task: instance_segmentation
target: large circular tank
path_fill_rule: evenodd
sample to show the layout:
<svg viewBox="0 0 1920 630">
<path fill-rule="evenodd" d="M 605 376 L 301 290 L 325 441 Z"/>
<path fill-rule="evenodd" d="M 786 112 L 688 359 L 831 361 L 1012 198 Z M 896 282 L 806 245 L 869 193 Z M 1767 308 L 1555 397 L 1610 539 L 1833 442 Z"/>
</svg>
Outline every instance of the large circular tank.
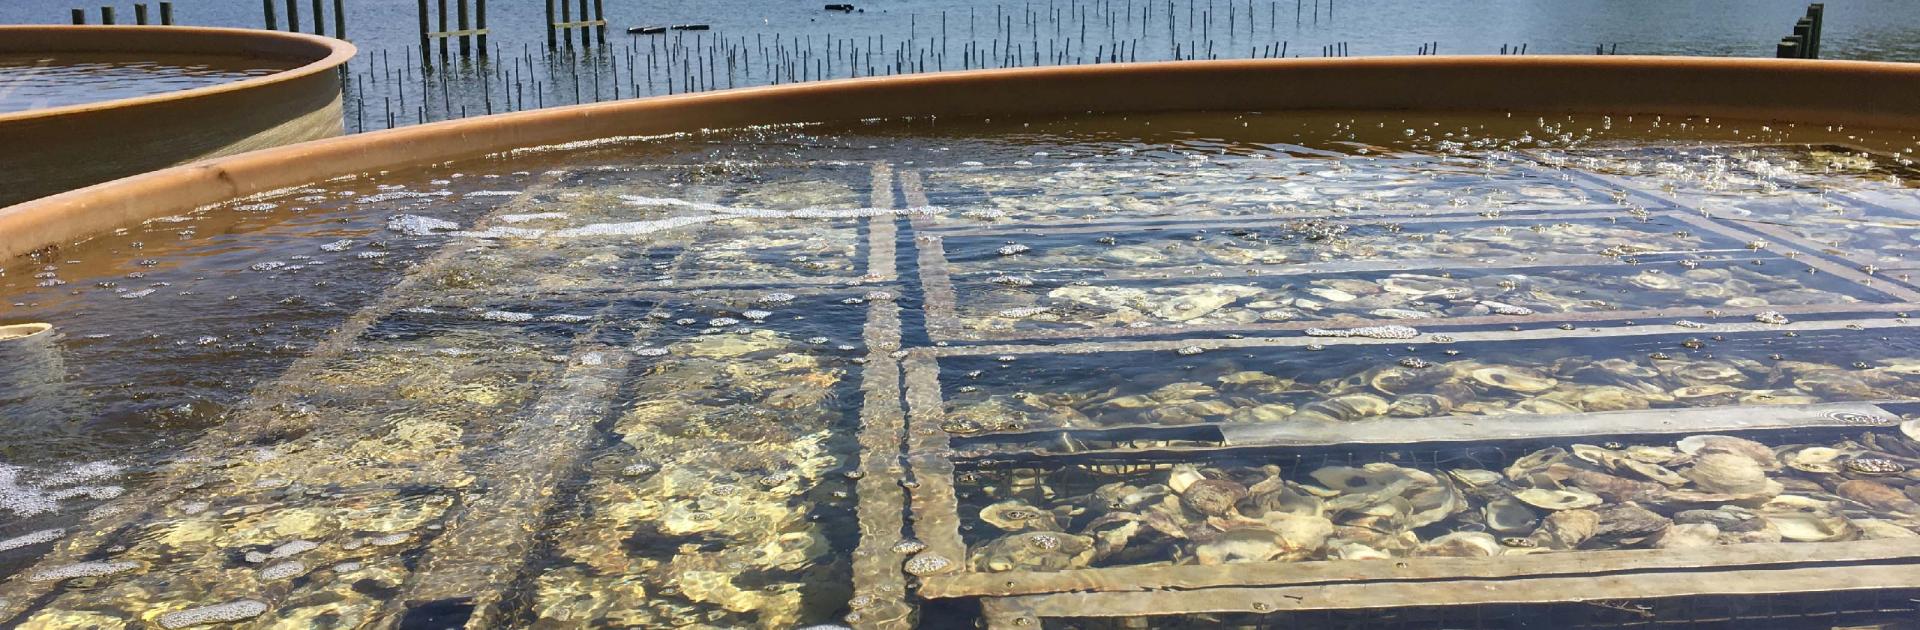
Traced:
<svg viewBox="0 0 1920 630">
<path fill-rule="evenodd" d="M 343 132 L 338 68 L 353 56 L 356 48 L 345 41 L 292 33 L 239 29 L 127 26 L 0 26 L 0 64 L 15 69 L 0 100 L 0 144 L 16 148 L 0 158 L 0 171 L 8 174 L 0 203 L 12 203 L 113 179 L 206 158 L 339 135 Z"/>
<path fill-rule="evenodd" d="M 989 627 L 1400 627 L 1407 618 L 1453 628 L 1617 627 L 1716 618 L 1796 630 L 1900 622 L 1920 612 L 1920 323 L 1920 187 L 1920 66 L 1711 58 L 1420 58 L 1170 63 L 954 73 L 761 88 L 518 113 L 302 143 L 147 173 L 0 209 L 0 321 L 49 322 L 77 404 L 48 423 L 0 423 L 19 520 L 0 545 L 0 622 L 35 627 L 325 622 L 372 626 L 937 627 L 976 615 Z"/>
</svg>

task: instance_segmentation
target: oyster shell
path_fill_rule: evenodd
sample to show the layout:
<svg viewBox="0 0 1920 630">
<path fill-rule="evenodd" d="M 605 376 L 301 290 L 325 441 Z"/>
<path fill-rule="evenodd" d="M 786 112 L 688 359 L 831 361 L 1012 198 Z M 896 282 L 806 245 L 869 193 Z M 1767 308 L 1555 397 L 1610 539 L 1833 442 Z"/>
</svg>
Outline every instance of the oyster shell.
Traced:
<svg viewBox="0 0 1920 630">
<path fill-rule="evenodd" d="M 992 504 L 982 509 L 979 515 L 982 520 L 1005 532 L 1042 531 L 1059 531 L 1060 526 L 1053 514 L 1033 506 L 1021 500 L 1013 499 Z"/>
<path fill-rule="evenodd" d="M 1505 534 L 1522 533 L 1532 531 L 1539 519 L 1535 512 L 1521 501 L 1508 497 L 1489 502 L 1484 508 L 1484 518 L 1486 526 L 1494 532 Z"/>
<path fill-rule="evenodd" d="M 1590 508 L 1603 504 L 1603 500 L 1597 495 L 1580 489 L 1561 489 L 1531 488 L 1514 493 L 1514 498 L 1528 505 L 1541 509 L 1554 511 Z"/>
<path fill-rule="evenodd" d="M 1677 442 L 1677 446 L 1683 453 L 1697 457 L 1705 453 L 1716 452 L 1723 452 L 1743 455 L 1751 459 L 1765 471 L 1779 471 L 1780 465 L 1771 448 L 1754 441 L 1731 436 L 1717 435 L 1697 435 L 1687 437 Z"/>
<path fill-rule="evenodd" d="M 1234 512 L 1236 503 L 1247 496 L 1248 489 L 1237 482 L 1221 479 L 1204 479 L 1185 484 L 1184 489 L 1177 490 L 1182 505 L 1205 516 L 1224 516 Z"/>
<path fill-rule="evenodd" d="M 1414 549 L 1413 555 L 1427 557 L 1489 557 L 1499 555 L 1505 550 L 1494 536 L 1481 532 L 1455 532 L 1444 535 L 1422 544 Z"/>
<path fill-rule="evenodd" d="M 1805 496 L 1795 495 L 1781 495 L 1761 506 L 1756 512 L 1778 530 L 1784 540 L 1799 542 L 1827 542 L 1851 539 L 1858 532 L 1847 519 L 1833 511 L 1829 502 Z"/>
<path fill-rule="evenodd" d="M 1573 549 L 1581 545 L 1594 536 L 1599 526 L 1600 516 L 1593 511 L 1585 509 L 1572 509 L 1550 513 L 1542 521 L 1541 525 L 1530 537 L 1538 547 L 1561 550 Z"/>
<path fill-rule="evenodd" d="M 1034 532 L 1011 534 L 994 540 L 981 547 L 973 555 L 971 564 L 976 571 L 997 572 L 1016 571 L 1055 571 L 1087 567 L 1095 553 L 1092 537 L 1056 532 Z"/>
<path fill-rule="evenodd" d="M 1875 481 L 1865 480 L 1851 480 L 1838 484 L 1834 489 L 1834 493 L 1841 497 L 1882 511 L 1891 512 L 1912 516 L 1920 516 L 1920 504 L 1901 491 L 1892 487 Z"/>
<path fill-rule="evenodd" d="M 1484 386 L 1526 394 L 1533 394 L 1546 391 L 1558 385 L 1558 380 L 1536 371 L 1512 366 L 1491 366 L 1474 370 L 1469 375 L 1474 382 Z"/>
<path fill-rule="evenodd" d="M 1720 451 L 1706 450 L 1697 455 L 1694 464 L 1680 474 L 1702 489 L 1709 492 L 1733 495 L 1753 494 L 1763 492 L 1771 481 L 1759 463 L 1746 455 Z"/>
</svg>

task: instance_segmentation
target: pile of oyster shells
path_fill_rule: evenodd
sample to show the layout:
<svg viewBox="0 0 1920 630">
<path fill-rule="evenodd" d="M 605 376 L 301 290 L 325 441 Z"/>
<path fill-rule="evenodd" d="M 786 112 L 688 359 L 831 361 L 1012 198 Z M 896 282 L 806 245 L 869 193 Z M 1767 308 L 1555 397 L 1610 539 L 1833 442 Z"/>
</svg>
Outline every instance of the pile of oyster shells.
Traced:
<svg viewBox="0 0 1920 630">
<path fill-rule="evenodd" d="M 1470 186 L 1436 181 L 1442 165 L 1424 160 L 1361 159 L 1330 162 L 1252 159 L 1190 159 L 1188 165 L 1142 164 L 1068 165 L 1064 168 L 1002 169 L 933 172 L 928 175 L 929 190 L 969 190 L 979 199 L 960 205 L 966 222 L 1105 216 L 1128 217 L 1160 215 L 1211 216 L 1266 214 L 1275 210 L 1306 207 L 1336 212 L 1362 211 L 1415 212 L 1450 205 L 1497 207 L 1516 204 L 1566 205 L 1592 202 L 1587 193 L 1569 186 L 1555 186 L 1507 172 L 1477 172 Z"/>
<path fill-rule="evenodd" d="M 1498 273 L 1457 277 L 1445 272 L 1399 273 L 1375 279 L 1345 277 L 1164 285 L 1071 283 L 1039 294 L 1016 289 L 989 293 L 986 300 L 968 300 L 962 312 L 970 329 L 1016 330 L 1053 325 L 1103 327 L 1186 325 L 1241 325 L 1265 322 L 1362 317 L 1372 319 L 1408 319 L 1652 309 L 1680 306 L 1750 308 L 1781 305 L 1857 303 L 1853 296 L 1806 287 L 1790 274 L 1774 276 L 1759 272 L 1767 267 L 1732 266 L 1640 270 L 1568 269 L 1537 273 Z"/>
<path fill-rule="evenodd" d="M 1542 449 L 1513 460 L 1504 470 L 1411 468 L 1387 462 L 1290 470 L 1277 465 L 1209 467 L 1186 465 L 1107 483 L 1082 496 L 1057 497 L 1037 507 L 1023 498 L 1045 496 L 1043 485 L 983 486 L 984 494 L 1000 499 L 980 509 L 970 533 L 980 541 L 970 549 L 970 565 L 977 571 L 1051 571 L 1100 566 L 1445 557 L 1483 557 L 1583 550 L 1699 547 L 1748 543 L 1823 542 L 1920 536 L 1920 421 L 1907 421 L 1900 432 L 1869 433 L 1838 442 L 1773 446 L 1728 435 L 1694 435 L 1668 445 L 1575 444 Z"/>
<path fill-rule="evenodd" d="M 1507 219 L 1468 224 L 1358 223 L 1311 219 L 1255 228 L 1223 230 L 1220 235 L 1194 235 L 1180 238 L 1124 239 L 1112 235 L 1063 235 L 1021 240 L 1032 248 L 1021 255 L 992 257 L 975 254 L 974 248 L 997 248 L 1005 242 L 1002 238 L 947 242 L 957 271 L 1002 273 L 1030 269 L 1067 269 L 1087 267 L 1134 269 L 1185 266 L 1279 264 L 1316 261 L 1527 256 L 1554 254 L 1583 254 L 1625 256 L 1644 251 L 1686 251 L 1706 247 L 1710 241 L 1695 233 L 1633 223 L 1575 222 L 1530 222 Z M 1069 242 L 1055 242 L 1066 236 L 1075 238 Z"/>
<path fill-rule="evenodd" d="M 1213 378 L 1154 384 L 1169 374 L 1191 377 L 1208 371 L 1116 371 L 1108 382 L 1087 383 L 1082 391 L 987 393 L 985 386 L 962 386 L 949 396 L 955 400 L 942 425 L 949 433 L 968 434 L 1038 427 L 1090 427 L 1149 424 L 1357 421 L 1380 417 L 1422 417 L 1524 413 L 1545 414 L 1757 404 L 1793 404 L 1920 397 L 1920 358 L 1890 357 L 1846 365 L 1790 359 L 1778 354 L 1752 358 L 1724 351 L 1713 358 L 1689 356 L 1677 348 L 1673 357 L 1660 351 L 1639 359 L 1582 355 L 1532 358 L 1518 351 L 1498 355 L 1503 361 L 1464 357 L 1443 361 L 1409 356 L 1398 361 L 1378 363 L 1346 375 L 1314 381 L 1300 381 L 1260 370 L 1240 370 L 1232 359 L 1213 365 Z M 1688 337 L 1679 345 L 1690 349 L 1706 342 Z"/>
</svg>

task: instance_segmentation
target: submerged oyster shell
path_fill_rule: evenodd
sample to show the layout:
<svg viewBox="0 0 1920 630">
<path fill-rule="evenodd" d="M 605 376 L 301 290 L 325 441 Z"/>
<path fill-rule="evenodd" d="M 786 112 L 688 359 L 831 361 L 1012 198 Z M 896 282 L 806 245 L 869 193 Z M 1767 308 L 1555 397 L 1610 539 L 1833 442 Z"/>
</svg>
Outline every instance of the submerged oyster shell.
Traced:
<svg viewBox="0 0 1920 630">
<path fill-rule="evenodd" d="M 1006 532 L 1041 531 L 1060 531 L 1060 525 L 1051 513 L 1033 506 L 1021 500 L 1013 499 L 992 504 L 982 509 L 979 515 L 980 519 Z"/>
<path fill-rule="evenodd" d="M 1593 493 L 1577 489 L 1563 489 L 1531 488 L 1514 493 L 1513 497 L 1526 504 L 1540 509 L 1556 511 L 1589 508 L 1603 504 L 1602 498 Z"/>
<path fill-rule="evenodd" d="M 1087 567 L 1094 555 L 1094 540 L 1090 537 L 1057 532 L 1024 532 L 998 538 L 981 547 L 973 554 L 972 563 L 974 570 L 991 572 L 1020 571 L 1055 571 Z"/>
<path fill-rule="evenodd" d="M 1412 555 L 1430 557 L 1489 557 L 1501 554 L 1505 549 L 1494 536 L 1483 532 L 1456 532 L 1444 535 L 1422 544 L 1415 548 Z"/>
</svg>

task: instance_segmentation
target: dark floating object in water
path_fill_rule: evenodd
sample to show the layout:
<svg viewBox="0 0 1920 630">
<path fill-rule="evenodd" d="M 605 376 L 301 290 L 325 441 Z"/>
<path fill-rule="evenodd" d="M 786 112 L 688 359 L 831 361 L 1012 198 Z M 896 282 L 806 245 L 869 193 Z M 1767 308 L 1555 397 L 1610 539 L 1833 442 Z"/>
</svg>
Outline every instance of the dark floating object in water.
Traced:
<svg viewBox="0 0 1920 630">
<path fill-rule="evenodd" d="M 670 27 L 672 30 L 681 31 L 706 31 L 710 30 L 710 25 L 704 24 L 683 24 L 681 25 L 674 25 Z"/>
<path fill-rule="evenodd" d="M 824 10 L 828 11 L 853 12 L 855 8 L 853 4 L 826 4 Z"/>
<path fill-rule="evenodd" d="M 665 33 L 669 28 L 665 26 L 635 26 L 626 30 L 629 34 L 652 35 Z"/>
</svg>

